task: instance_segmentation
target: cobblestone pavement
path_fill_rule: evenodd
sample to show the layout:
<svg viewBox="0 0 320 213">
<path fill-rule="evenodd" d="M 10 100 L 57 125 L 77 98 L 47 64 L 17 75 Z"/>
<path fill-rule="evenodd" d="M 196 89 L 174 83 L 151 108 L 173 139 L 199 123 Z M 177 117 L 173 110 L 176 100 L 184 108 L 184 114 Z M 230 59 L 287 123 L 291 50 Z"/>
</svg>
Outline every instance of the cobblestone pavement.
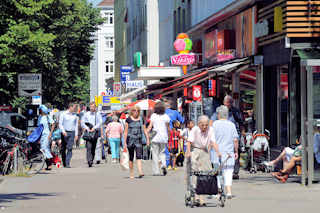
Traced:
<svg viewBox="0 0 320 213">
<path fill-rule="evenodd" d="M 146 175 L 144 179 L 129 179 L 128 171 L 122 171 L 118 164 L 104 163 L 88 169 L 85 159 L 85 149 L 74 151 L 71 168 L 54 169 L 50 172 L 45 172 L 32 177 L 5 177 L 0 186 L 0 212 L 30 213 L 73 212 L 89 212 L 93 213 L 97 212 L 116 213 L 128 212 L 132 213 L 137 212 L 141 213 L 174 212 L 210 212 L 214 211 L 223 212 L 269 212 L 282 211 L 291 213 L 296 212 L 319 211 L 318 203 L 320 199 L 320 183 L 310 188 L 302 186 L 293 179 L 287 184 L 280 184 L 273 180 L 269 174 L 250 174 L 241 170 L 241 180 L 234 181 L 233 190 L 235 197 L 227 202 L 225 208 L 218 207 L 215 199 L 207 199 L 208 207 L 196 208 L 191 209 L 184 206 L 184 195 L 185 191 L 184 176 L 184 168 L 174 172 L 170 171 L 166 177 L 157 177 L 151 176 L 151 161 L 144 161 L 144 171 Z"/>
</svg>

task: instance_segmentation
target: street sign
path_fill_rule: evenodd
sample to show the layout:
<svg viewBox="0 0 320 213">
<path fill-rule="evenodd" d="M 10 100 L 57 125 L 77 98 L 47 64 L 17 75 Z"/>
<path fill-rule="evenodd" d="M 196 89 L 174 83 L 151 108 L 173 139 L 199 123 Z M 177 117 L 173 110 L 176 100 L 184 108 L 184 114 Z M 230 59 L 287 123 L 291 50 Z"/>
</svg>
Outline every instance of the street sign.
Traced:
<svg viewBox="0 0 320 213">
<path fill-rule="evenodd" d="M 129 89 L 136 88 L 140 88 L 144 87 L 144 81 L 142 80 L 137 80 L 133 81 L 127 81 L 126 84 L 126 88 Z"/>
<path fill-rule="evenodd" d="M 18 92 L 19 96 L 39 96 L 41 93 L 42 79 L 42 75 L 40 74 L 33 74 L 27 73 L 29 74 L 19 74 L 18 77 Z"/>
<path fill-rule="evenodd" d="M 120 65 L 120 80 L 121 82 L 125 82 L 130 80 L 130 73 L 132 72 L 133 68 L 130 66 L 126 66 L 122 65 L 121 67 Z"/>
<path fill-rule="evenodd" d="M 41 105 L 42 103 L 42 96 L 32 96 L 32 104 L 35 105 Z"/>
<path fill-rule="evenodd" d="M 120 97 L 121 95 L 121 83 L 119 82 L 114 82 L 113 86 L 114 96 L 116 97 Z"/>
</svg>

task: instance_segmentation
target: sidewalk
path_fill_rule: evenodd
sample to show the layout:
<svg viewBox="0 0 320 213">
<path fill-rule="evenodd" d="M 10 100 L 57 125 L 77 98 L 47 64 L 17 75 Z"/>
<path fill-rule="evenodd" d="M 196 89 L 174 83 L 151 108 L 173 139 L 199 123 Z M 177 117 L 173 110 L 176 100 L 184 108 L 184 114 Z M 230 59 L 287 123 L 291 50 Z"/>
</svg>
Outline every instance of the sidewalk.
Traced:
<svg viewBox="0 0 320 213">
<path fill-rule="evenodd" d="M 170 171 L 166 177 L 157 177 L 151 176 L 151 161 L 143 161 L 145 178 L 130 180 L 128 171 L 121 171 L 118 164 L 106 164 L 96 165 L 92 168 L 88 168 L 85 159 L 85 149 L 74 151 L 71 169 L 63 168 L 28 178 L 6 177 L 4 183 L 0 184 L 0 212 L 31 213 L 43 212 L 48 213 L 67 212 L 74 213 L 89 212 L 127 213 L 125 212 L 136 213 L 191 212 L 210 212 L 215 211 L 232 212 L 239 211 L 264 213 L 282 210 L 291 213 L 298 212 L 317 211 L 320 192 L 320 184 L 314 185 L 311 189 L 294 182 L 290 182 L 286 184 L 277 183 L 269 174 L 250 174 L 241 170 L 241 179 L 234 182 L 233 191 L 235 198 L 227 200 L 225 209 L 217 207 L 215 199 L 208 199 L 209 207 L 192 209 L 184 207 L 184 195 L 185 191 L 184 178 L 184 169 L 180 168 L 175 172 Z"/>
</svg>

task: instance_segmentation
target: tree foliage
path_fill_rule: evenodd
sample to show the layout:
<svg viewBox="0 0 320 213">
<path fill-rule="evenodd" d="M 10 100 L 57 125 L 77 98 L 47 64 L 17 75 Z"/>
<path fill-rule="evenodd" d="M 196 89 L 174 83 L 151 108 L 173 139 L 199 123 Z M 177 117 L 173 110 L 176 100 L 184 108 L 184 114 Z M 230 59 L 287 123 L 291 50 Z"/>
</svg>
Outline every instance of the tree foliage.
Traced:
<svg viewBox="0 0 320 213">
<path fill-rule="evenodd" d="M 93 45 L 92 33 L 97 30 L 98 25 L 102 24 L 104 20 L 100 17 L 100 13 L 98 9 L 94 8 L 84 0 L 1 0 L 0 7 L 0 104 L 12 104 L 14 107 L 23 105 L 24 102 L 29 101 L 29 98 L 18 97 L 18 88 L 17 75 L 20 73 L 42 73 L 42 98 L 44 103 L 49 102 L 59 107 L 64 107 L 69 101 L 88 101 L 89 97 L 89 65 L 93 50 L 92 43 Z"/>
</svg>

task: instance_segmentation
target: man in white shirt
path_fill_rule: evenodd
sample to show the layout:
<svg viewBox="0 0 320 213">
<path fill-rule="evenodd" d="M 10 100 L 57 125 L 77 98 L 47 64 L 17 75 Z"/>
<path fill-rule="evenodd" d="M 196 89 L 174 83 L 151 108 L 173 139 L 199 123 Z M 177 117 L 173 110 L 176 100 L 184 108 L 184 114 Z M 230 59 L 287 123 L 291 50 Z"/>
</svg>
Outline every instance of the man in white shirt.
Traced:
<svg viewBox="0 0 320 213">
<path fill-rule="evenodd" d="M 69 109 L 61 113 L 59 120 L 59 127 L 62 133 L 62 142 L 61 153 L 63 165 L 66 168 L 72 168 L 70 167 L 70 163 L 72 156 L 72 150 L 74 142 L 78 139 L 78 117 L 75 112 L 76 108 L 77 105 L 74 103 L 70 103 L 68 108 Z"/>
<path fill-rule="evenodd" d="M 96 109 L 95 102 L 90 102 L 90 111 L 86 112 L 83 117 L 81 121 L 81 125 L 84 130 L 85 131 L 92 132 L 96 132 L 96 137 L 94 137 L 94 139 L 87 141 L 86 140 L 87 156 L 88 166 L 91 167 L 92 167 L 93 162 L 95 155 L 95 151 L 97 143 L 99 131 L 101 127 L 102 123 L 102 119 L 101 114 L 96 111 Z M 91 126 L 92 128 L 89 127 Z"/>
</svg>

